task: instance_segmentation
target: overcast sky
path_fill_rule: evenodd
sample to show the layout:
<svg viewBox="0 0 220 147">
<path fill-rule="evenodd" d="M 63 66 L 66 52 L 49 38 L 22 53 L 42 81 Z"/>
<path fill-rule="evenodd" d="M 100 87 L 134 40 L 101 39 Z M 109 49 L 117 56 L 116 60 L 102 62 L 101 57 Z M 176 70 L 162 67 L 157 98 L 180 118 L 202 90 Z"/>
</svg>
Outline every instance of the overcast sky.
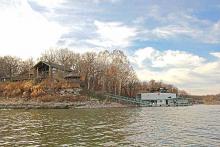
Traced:
<svg viewBox="0 0 220 147">
<path fill-rule="evenodd" d="M 1 0 L 0 5 L 0 55 L 14 55 L 22 58 L 37 57 L 46 49 L 51 48 L 66 47 L 77 52 L 95 51 L 119 49 L 124 51 L 129 58 L 136 71 L 139 78 L 144 81 L 154 79 L 173 84 L 180 88 L 184 89 L 193 94 L 213 94 L 220 93 L 220 0 L 162 0 L 158 1 L 154 0 Z"/>
</svg>

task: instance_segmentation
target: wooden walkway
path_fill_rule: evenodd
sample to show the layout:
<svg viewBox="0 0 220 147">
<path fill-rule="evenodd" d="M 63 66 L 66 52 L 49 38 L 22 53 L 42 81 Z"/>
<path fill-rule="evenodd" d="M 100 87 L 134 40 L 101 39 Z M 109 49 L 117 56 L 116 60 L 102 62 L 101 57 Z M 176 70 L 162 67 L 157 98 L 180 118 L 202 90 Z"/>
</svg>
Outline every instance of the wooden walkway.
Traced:
<svg viewBox="0 0 220 147">
<path fill-rule="evenodd" d="M 110 94 L 105 94 L 105 95 L 107 98 L 115 100 L 119 102 L 122 102 L 136 106 L 148 106 L 150 105 L 140 100 L 139 101 L 134 98 L 122 96 Z"/>
</svg>

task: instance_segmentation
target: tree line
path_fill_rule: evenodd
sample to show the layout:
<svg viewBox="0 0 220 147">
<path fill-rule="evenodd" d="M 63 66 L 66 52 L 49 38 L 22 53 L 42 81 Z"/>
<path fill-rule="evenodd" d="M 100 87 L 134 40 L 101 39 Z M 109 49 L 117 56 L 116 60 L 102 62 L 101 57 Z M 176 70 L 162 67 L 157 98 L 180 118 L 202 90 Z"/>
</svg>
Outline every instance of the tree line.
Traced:
<svg viewBox="0 0 220 147">
<path fill-rule="evenodd" d="M 172 85 L 163 83 L 164 82 L 152 80 L 148 82 L 140 82 L 133 68 L 126 55 L 121 50 L 117 50 L 109 51 L 107 50 L 96 53 L 97 52 L 87 52 L 82 54 L 76 53 L 66 48 L 63 49 L 50 49 L 43 52 L 39 58 L 35 62 L 32 58 L 25 60 L 21 60 L 23 59 L 17 57 L 7 56 L 0 57 L 0 77 L 7 77 L 11 78 L 17 75 L 30 71 L 34 64 L 40 60 L 45 61 L 51 63 L 56 63 L 60 65 L 64 66 L 64 68 L 69 68 L 73 69 L 75 73 L 77 73 L 83 77 L 85 84 L 85 89 L 89 91 L 95 91 L 112 93 L 112 94 L 128 96 L 133 97 L 139 92 L 154 92 L 158 91 L 161 87 L 165 88 L 170 92 L 178 93 L 180 95 L 186 95 L 186 92 L 177 88 Z"/>
<path fill-rule="evenodd" d="M 192 98 L 193 103 L 198 104 L 220 104 L 220 94 L 215 94 L 217 95 L 188 95 L 188 97 Z"/>
<path fill-rule="evenodd" d="M 26 60 L 22 60 L 21 58 L 13 56 L 5 56 L 1 57 L 0 55 L 0 78 L 5 77 L 10 78 L 8 79 L 12 79 L 12 77 L 14 77 L 22 73 L 27 72 L 28 72 L 30 68 L 34 65 L 34 60 L 31 58 Z"/>
</svg>

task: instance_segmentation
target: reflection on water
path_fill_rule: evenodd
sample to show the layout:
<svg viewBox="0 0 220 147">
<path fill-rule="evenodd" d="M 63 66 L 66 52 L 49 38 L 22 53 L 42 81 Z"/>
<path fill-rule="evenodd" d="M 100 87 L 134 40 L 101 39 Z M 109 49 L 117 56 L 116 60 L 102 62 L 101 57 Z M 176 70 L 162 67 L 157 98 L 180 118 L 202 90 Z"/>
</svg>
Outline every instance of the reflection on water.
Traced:
<svg viewBox="0 0 220 147">
<path fill-rule="evenodd" d="M 198 106 L 182 107 L 145 108 L 122 108 L 100 109 L 87 109 L 65 110 L 0 110 L 0 146 L 24 146 L 28 145 L 53 146 L 129 146 L 188 146 L 220 146 L 220 106 L 214 106 L 196 105 Z"/>
</svg>

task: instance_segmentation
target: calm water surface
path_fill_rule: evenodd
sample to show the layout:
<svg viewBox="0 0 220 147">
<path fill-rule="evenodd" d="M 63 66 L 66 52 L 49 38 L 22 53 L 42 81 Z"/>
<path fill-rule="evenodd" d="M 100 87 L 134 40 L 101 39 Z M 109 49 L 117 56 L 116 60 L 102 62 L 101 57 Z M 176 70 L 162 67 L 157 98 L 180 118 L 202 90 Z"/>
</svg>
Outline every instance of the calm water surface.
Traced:
<svg viewBox="0 0 220 147">
<path fill-rule="evenodd" d="M 216 106 L 196 105 L 197 106 L 181 107 L 146 108 L 122 108 L 100 109 L 88 109 L 66 110 L 0 110 L 0 146 L 78 146 L 154 146 L 220 146 L 220 106 Z"/>
</svg>

